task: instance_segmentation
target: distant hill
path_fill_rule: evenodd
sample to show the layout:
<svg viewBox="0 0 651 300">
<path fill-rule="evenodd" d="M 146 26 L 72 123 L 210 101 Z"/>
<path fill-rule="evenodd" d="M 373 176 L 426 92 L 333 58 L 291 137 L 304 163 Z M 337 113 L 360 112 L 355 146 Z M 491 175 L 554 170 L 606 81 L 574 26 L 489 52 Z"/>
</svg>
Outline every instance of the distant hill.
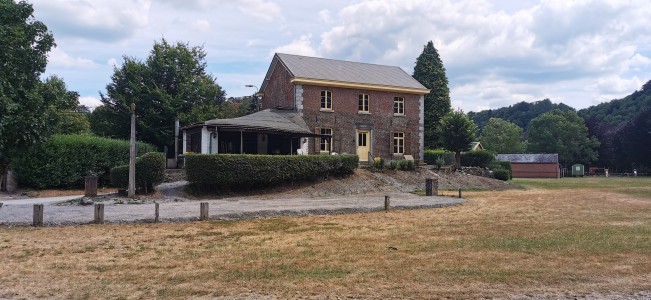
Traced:
<svg viewBox="0 0 651 300">
<path fill-rule="evenodd" d="M 580 110 L 578 113 L 589 123 L 597 123 L 605 125 L 615 126 L 627 121 L 633 120 L 640 112 L 651 105 L 651 80 L 643 85 L 642 89 L 631 94 L 622 99 L 614 100 L 584 109 Z"/>
<path fill-rule="evenodd" d="M 524 102 L 520 102 L 510 106 L 497 109 L 491 109 L 478 112 L 469 112 L 468 115 L 478 125 L 481 130 L 488 122 L 490 118 L 500 118 L 513 123 L 526 130 L 529 123 L 532 119 L 537 117 L 542 114 L 555 109 L 566 110 L 574 110 L 573 108 L 562 103 L 558 104 L 554 104 L 548 99 L 542 100 L 530 103 Z"/>
</svg>

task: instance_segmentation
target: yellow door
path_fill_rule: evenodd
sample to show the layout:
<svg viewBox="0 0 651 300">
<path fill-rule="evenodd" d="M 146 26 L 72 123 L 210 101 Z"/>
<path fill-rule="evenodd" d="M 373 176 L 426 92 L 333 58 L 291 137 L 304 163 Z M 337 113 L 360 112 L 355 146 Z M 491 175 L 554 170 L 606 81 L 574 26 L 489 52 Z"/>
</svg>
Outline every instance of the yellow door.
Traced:
<svg viewBox="0 0 651 300">
<path fill-rule="evenodd" d="M 357 154 L 359 157 L 360 161 L 364 161 L 365 162 L 369 160 L 370 144 L 370 132 L 368 131 L 362 130 L 358 130 L 357 135 L 358 133 L 357 142 Z"/>
</svg>

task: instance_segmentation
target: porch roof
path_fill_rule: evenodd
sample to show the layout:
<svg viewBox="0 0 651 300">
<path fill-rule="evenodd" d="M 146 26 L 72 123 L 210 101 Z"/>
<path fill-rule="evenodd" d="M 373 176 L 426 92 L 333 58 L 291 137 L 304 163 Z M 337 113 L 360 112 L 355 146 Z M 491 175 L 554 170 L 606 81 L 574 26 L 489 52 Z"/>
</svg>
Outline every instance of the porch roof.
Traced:
<svg viewBox="0 0 651 300">
<path fill-rule="evenodd" d="M 252 131 L 270 133 L 286 134 L 304 137 L 322 136 L 311 132 L 309 128 L 301 116 L 297 112 L 292 110 L 270 109 L 266 109 L 261 111 L 241 117 L 229 119 L 214 119 L 206 121 L 202 124 L 192 125 L 183 129 L 186 129 L 203 125 L 216 127 L 219 130 Z"/>
</svg>

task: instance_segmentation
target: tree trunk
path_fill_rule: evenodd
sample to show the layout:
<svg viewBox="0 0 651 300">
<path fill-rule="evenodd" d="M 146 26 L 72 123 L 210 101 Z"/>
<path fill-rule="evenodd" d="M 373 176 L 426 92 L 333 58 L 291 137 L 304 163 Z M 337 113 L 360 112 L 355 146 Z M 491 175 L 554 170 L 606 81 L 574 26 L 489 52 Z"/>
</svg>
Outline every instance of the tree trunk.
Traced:
<svg viewBox="0 0 651 300">
<path fill-rule="evenodd" d="M 460 158 L 461 153 L 462 152 L 459 151 L 455 152 L 455 156 L 456 164 L 457 168 L 460 168 L 461 167 Z"/>
</svg>

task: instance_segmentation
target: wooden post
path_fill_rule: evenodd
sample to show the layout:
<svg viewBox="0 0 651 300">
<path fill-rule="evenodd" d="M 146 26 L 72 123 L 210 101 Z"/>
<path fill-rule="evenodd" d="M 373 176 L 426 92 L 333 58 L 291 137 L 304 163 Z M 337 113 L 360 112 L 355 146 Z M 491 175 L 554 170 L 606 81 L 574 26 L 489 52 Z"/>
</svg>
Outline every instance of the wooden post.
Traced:
<svg viewBox="0 0 651 300">
<path fill-rule="evenodd" d="M 155 218 L 154 222 L 157 223 L 160 221 L 159 216 L 159 203 L 155 203 Z"/>
<path fill-rule="evenodd" d="M 385 211 L 389 211 L 390 209 L 390 196 L 385 196 L 384 205 L 384 209 Z"/>
<path fill-rule="evenodd" d="M 209 217 L 209 203 L 207 202 L 203 202 L 201 203 L 200 204 L 200 220 L 202 220 L 203 221 L 208 219 Z"/>
<path fill-rule="evenodd" d="M 97 224 L 103 224 L 104 222 L 104 204 L 102 203 L 98 203 L 94 205 L 94 222 Z"/>
<path fill-rule="evenodd" d="M 128 190 L 128 198 L 135 198 L 135 175 L 136 153 L 136 148 L 135 115 L 135 110 L 136 106 L 132 102 L 130 107 L 132 112 L 131 119 L 130 147 L 129 175 Z"/>
<path fill-rule="evenodd" d="M 462 190 L 463 189 L 459 188 L 458 193 L 458 198 L 462 198 Z"/>
<path fill-rule="evenodd" d="M 33 209 L 33 226 L 43 226 L 44 214 L 44 205 L 42 204 L 34 204 Z"/>
<path fill-rule="evenodd" d="M 432 180 L 431 178 L 427 178 L 426 181 L 426 196 L 431 196 L 433 195 L 432 186 Z"/>
<path fill-rule="evenodd" d="M 88 174 L 85 178 L 85 196 L 88 197 L 96 197 L 97 195 L 97 188 L 98 178 L 96 175 L 92 174 Z"/>
</svg>

